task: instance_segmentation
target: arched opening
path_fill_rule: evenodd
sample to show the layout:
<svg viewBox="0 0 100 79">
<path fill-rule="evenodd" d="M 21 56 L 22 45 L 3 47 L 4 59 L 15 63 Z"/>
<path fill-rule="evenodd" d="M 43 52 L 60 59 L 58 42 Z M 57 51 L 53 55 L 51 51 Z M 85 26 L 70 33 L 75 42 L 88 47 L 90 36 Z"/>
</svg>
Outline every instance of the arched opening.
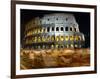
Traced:
<svg viewBox="0 0 100 79">
<path fill-rule="evenodd" d="M 78 46 L 76 43 L 75 45 L 76 49 Z"/>
<path fill-rule="evenodd" d="M 56 31 L 59 31 L 59 27 L 56 27 Z"/>
<path fill-rule="evenodd" d="M 68 27 L 65 27 L 65 31 L 68 31 Z"/>
<path fill-rule="evenodd" d="M 74 28 L 74 31 L 77 32 L 77 28 Z"/>
<path fill-rule="evenodd" d="M 42 42 L 45 42 L 46 40 L 44 36 L 42 38 Z"/>
<path fill-rule="evenodd" d="M 62 48 L 64 48 L 64 45 L 59 46 Z"/>
<path fill-rule="evenodd" d="M 38 46 L 38 50 L 39 49 L 42 47 Z"/>
<path fill-rule="evenodd" d="M 43 27 L 41 30 L 41 33 L 43 33 L 44 29 Z"/>
<path fill-rule="evenodd" d="M 68 18 L 66 18 L 66 21 L 68 21 Z"/>
<path fill-rule="evenodd" d="M 54 27 L 52 27 L 52 31 L 54 31 Z"/>
<path fill-rule="evenodd" d="M 56 44 L 55 47 L 58 48 L 58 44 Z"/>
<path fill-rule="evenodd" d="M 68 41 L 69 40 L 69 36 L 65 36 L 65 40 Z"/>
<path fill-rule="evenodd" d="M 38 42 L 41 42 L 41 38 L 39 36 L 38 38 Z"/>
<path fill-rule="evenodd" d="M 45 49 L 45 45 L 44 44 L 42 48 Z"/>
<path fill-rule="evenodd" d="M 52 43 L 51 48 L 54 48 L 54 45 Z"/>
<path fill-rule="evenodd" d="M 37 38 L 36 36 L 34 42 L 37 42 Z"/>
<path fill-rule="evenodd" d="M 55 40 L 55 36 L 51 36 L 51 41 L 54 41 Z"/>
<path fill-rule="evenodd" d="M 74 40 L 74 36 L 70 36 L 70 40 L 73 41 Z"/>
<path fill-rule="evenodd" d="M 71 26 L 70 29 L 71 32 L 73 30 Z"/>
<path fill-rule="evenodd" d="M 55 39 L 57 41 L 59 41 L 59 36 L 56 36 Z"/>
<path fill-rule="evenodd" d="M 47 36 L 46 40 L 49 41 L 50 41 L 50 36 Z"/>
<path fill-rule="evenodd" d="M 69 46 L 72 48 L 74 48 L 74 45 L 72 44 Z"/>
<path fill-rule="evenodd" d="M 47 27 L 47 32 L 50 32 L 50 27 Z"/>
<path fill-rule="evenodd" d="M 77 34 L 75 37 L 75 41 L 79 41 L 80 39 L 80 38 Z"/>
<path fill-rule="evenodd" d="M 43 30 L 44 34 L 46 31 L 46 29 L 44 27 Z"/>
<path fill-rule="evenodd" d="M 64 30 L 62 26 L 61 29 L 62 32 Z"/>
<path fill-rule="evenodd" d="M 60 36 L 60 41 L 63 41 L 64 40 L 64 36 Z"/>
</svg>

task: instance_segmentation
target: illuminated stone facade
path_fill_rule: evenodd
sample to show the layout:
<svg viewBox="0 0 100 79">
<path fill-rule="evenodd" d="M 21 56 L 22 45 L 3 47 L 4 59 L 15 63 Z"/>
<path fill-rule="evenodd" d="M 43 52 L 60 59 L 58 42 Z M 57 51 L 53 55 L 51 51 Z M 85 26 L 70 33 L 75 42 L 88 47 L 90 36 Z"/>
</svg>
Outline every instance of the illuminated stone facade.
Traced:
<svg viewBox="0 0 100 79">
<path fill-rule="evenodd" d="M 84 34 L 79 31 L 79 28 L 78 23 L 77 23 L 73 14 L 56 13 L 55 13 L 54 14 L 50 14 L 44 15 L 44 16 L 40 18 L 41 17 L 37 17 L 28 22 L 25 27 L 25 31 L 24 44 L 23 42 L 24 48 L 44 49 L 53 48 L 80 48 L 84 46 L 85 38 L 84 39 Z"/>
</svg>

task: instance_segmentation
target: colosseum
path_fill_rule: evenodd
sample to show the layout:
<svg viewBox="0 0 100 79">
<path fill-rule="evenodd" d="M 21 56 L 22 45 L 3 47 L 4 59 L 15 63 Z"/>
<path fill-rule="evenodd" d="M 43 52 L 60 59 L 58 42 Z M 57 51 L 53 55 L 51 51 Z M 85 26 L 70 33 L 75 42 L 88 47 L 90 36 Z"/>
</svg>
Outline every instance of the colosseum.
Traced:
<svg viewBox="0 0 100 79">
<path fill-rule="evenodd" d="M 80 32 L 78 23 L 77 23 L 74 15 L 73 14 L 63 13 L 53 13 L 51 14 L 46 14 L 42 16 L 44 17 L 36 17 L 34 18 L 25 25 L 25 32 L 23 42 L 23 47 L 29 49 L 29 48 L 36 49 L 46 49 L 61 48 L 82 48 L 84 45 L 85 39 L 84 34 Z"/>
</svg>

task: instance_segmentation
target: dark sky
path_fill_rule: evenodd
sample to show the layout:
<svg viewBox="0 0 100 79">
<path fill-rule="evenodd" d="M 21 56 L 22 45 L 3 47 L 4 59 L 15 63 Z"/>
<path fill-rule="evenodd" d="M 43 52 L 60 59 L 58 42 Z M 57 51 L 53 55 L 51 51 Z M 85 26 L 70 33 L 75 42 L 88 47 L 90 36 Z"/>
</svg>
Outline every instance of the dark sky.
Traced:
<svg viewBox="0 0 100 79">
<path fill-rule="evenodd" d="M 21 9 L 21 40 L 22 40 L 24 36 L 24 32 L 25 26 L 24 25 L 33 18 L 38 16 L 41 17 L 46 14 L 57 13 L 69 13 L 74 14 L 75 18 L 79 25 L 80 32 L 84 33 L 86 36 L 88 35 L 90 39 L 90 13 L 86 12 L 76 12 L 62 11 L 54 11 L 40 10 L 33 10 Z"/>
</svg>

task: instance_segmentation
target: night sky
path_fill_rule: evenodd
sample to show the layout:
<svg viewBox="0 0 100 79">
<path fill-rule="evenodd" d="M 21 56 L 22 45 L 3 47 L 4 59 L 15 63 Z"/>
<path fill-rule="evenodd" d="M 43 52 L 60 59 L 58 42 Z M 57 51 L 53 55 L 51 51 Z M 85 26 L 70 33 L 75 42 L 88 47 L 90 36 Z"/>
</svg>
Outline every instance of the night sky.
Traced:
<svg viewBox="0 0 100 79">
<path fill-rule="evenodd" d="M 86 43 L 87 46 L 85 47 L 89 47 L 90 45 L 90 13 L 86 12 L 76 12 L 62 11 L 54 11 L 40 10 L 33 10 L 21 9 L 20 13 L 21 11 L 20 15 L 21 13 L 21 41 L 23 39 L 24 35 L 25 24 L 29 21 L 35 17 L 39 17 L 37 16 L 41 17 L 46 14 L 59 13 L 69 13 L 74 14 L 76 21 L 79 25 L 79 29 L 81 33 L 82 32 L 84 34 L 85 34 L 86 41 L 87 45 Z"/>
</svg>

